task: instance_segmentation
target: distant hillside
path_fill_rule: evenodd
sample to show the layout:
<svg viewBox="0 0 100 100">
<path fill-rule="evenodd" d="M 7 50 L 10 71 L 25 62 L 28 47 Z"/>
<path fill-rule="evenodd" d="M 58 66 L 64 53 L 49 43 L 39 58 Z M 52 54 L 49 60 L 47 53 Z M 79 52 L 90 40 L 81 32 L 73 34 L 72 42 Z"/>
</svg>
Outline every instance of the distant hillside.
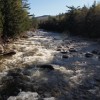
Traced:
<svg viewBox="0 0 100 100">
<path fill-rule="evenodd" d="M 50 15 L 44 15 L 43 16 L 35 17 L 39 20 L 47 20 Z"/>
</svg>

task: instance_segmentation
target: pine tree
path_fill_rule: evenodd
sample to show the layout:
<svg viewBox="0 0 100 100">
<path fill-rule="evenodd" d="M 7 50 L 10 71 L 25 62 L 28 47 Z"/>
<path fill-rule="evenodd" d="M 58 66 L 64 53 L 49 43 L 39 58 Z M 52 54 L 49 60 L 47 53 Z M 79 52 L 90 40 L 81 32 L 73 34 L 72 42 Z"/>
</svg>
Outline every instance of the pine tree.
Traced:
<svg viewBox="0 0 100 100">
<path fill-rule="evenodd" d="M 9 38 L 13 38 L 15 37 L 25 30 L 26 27 L 24 26 L 27 24 L 29 24 L 29 23 L 25 23 L 25 21 L 28 22 L 29 17 L 28 16 L 27 8 L 28 8 L 27 4 L 27 0 L 0 0 L 0 4 L 2 5 L 0 8 L 1 14 L 3 19 L 2 24 L 3 30 L 2 28 L 3 37 L 2 35 L 3 39 Z M 26 26 L 29 27 L 28 25 Z"/>
</svg>

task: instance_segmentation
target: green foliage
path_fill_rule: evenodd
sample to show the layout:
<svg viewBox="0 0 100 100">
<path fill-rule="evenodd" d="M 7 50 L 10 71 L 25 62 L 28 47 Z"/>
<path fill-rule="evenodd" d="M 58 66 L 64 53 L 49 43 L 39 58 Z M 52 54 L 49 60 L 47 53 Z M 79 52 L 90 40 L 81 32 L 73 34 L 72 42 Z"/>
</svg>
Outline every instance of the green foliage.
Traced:
<svg viewBox="0 0 100 100">
<path fill-rule="evenodd" d="M 9 38 L 13 38 L 20 35 L 21 33 L 27 30 L 29 30 L 32 24 L 32 20 L 29 15 L 28 11 L 29 7 L 29 4 L 26 2 L 29 0 L 0 0 L 0 33 L 3 33 L 2 36 L 3 39 Z"/>
<path fill-rule="evenodd" d="M 64 17 L 62 13 L 61 15 L 53 17 L 51 16 L 49 16 L 48 20 L 44 21 L 41 21 L 39 24 L 39 28 L 42 28 L 48 30 L 56 31 L 60 31 L 61 33 L 62 29 L 62 28 L 64 25 L 63 21 L 65 17 Z"/>
<path fill-rule="evenodd" d="M 20 2 L 21 4 L 20 0 L 16 1 L 18 0 L 12 1 L 14 0 L 7 1 L 9 0 L 1 0 L 2 7 L 1 8 L 1 12 L 3 19 L 3 23 L 2 21 L 3 27 L 3 37 L 7 38 L 8 37 L 12 37 L 18 33 L 19 35 L 20 30 L 20 26 L 19 26 L 21 22 L 21 18 L 20 20 L 21 16 L 21 6 Z"/>
<path fill-rule="evenodd" d="M 39 24 L 39 27 L 47 30 L 56 31 L 62 32 L 63 31 L 68 31 L 73 35 L 80 35 L 88 37 L 99 38 L 100 38 L 100 4 L 96 4 L 96 2 L 94 2 L 92 6 L 89 8 L 87 8 L 84 4 L 84 7 L 80 8 L 79 6 L 77 7 L 73 7 L 75 6 L 70 7 L 66 6 L 70 9 L 66 12 L 68 13 L 57 15 L 59 16 L 51 17 L 46 21 L 43 21 L 43 22 Z"/>
</svg>

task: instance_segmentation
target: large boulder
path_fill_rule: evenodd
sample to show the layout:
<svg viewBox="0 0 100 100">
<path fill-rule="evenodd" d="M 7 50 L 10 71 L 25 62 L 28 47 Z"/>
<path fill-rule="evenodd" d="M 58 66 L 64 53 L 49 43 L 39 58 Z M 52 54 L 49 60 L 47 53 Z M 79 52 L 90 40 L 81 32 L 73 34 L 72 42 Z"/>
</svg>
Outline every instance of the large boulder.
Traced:
<svg viewBox="0 0 100 100">
<path fill-rule="evenodd" d="M 57 51 L 61 51 L 62 49 L 61 48 L 57 48 Z"/>
</svg>

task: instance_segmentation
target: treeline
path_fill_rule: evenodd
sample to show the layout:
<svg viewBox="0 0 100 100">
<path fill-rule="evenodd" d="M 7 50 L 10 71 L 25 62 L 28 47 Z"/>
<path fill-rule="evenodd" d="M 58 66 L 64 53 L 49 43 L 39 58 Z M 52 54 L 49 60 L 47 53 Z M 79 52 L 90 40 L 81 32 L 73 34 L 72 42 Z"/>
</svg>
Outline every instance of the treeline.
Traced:
<svg viewBox="0 0 100 100">
<path fill-rule="evenodd" d="M 81 8 L 80 7 L 76 7 L 72 6 L 73 7 L 67 7 L 70 9 L 66 12 L 68 13 L 58 15 L 54 17 L 49 17 L 47 21 L 41 21 L 39 25 L 39 27 L 50 31 L 57 31 L 61 32 L 64 31 L 68 31 L 71 33 L 69 34 L 76 35 L 80 35 L 88 37 L 99 38 L 100 38 L 100 3 L 96 4 L 96 2 L 94 2 L 92 6 L 89 8 L 85 6 Z"/>
<path fill-rule="evenodd" d="M 29 5 L 27 0 L 0 0 L 0 35 L 3 40 L 5 40 L 9 38 L 14 38 L 18 36 L 20 36 L 20 34 L 27 30 L 30 30 L 28 29 L 33 28 L 34 24 L 33 26 L 34 20 L 36 21 L 35 17 L 30 15 L 29 14 L 28 9 L 29 11 Z"/>
</svg>

